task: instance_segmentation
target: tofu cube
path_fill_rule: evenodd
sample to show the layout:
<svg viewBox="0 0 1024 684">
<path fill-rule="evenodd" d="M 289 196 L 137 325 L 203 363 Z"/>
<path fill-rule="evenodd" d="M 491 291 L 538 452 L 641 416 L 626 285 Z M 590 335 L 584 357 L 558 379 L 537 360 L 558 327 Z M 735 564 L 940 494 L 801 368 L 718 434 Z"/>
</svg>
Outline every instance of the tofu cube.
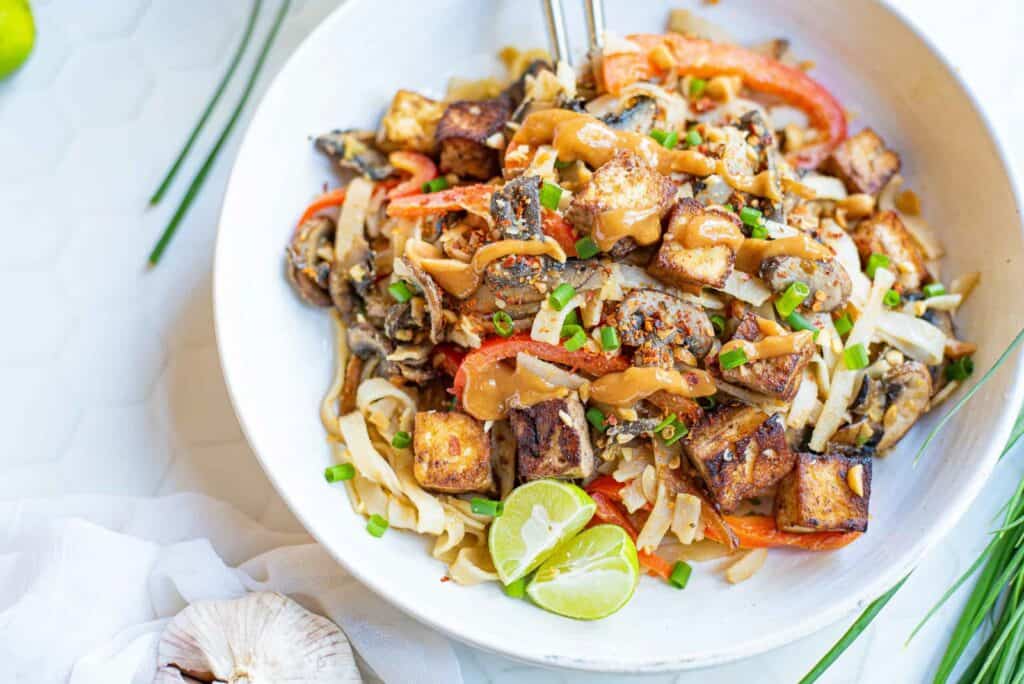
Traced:
<svg viewBox="0 0 1024 684">
<path fill-rule="evenodd" d="M 594 455 L 583 405 L 576 395 L 572 394 L 563 399 L 548 400 L 527 408 L 512 410 L 508 416 L 517 442 L 517 473 L 519 480 L 524 482 L 544 478 L 575 479 L 588 477 L 594 470 Z"/>
<path fill-rule="evenodd" d="M 417 413 L 415 417 L 414 436 L 414 476 L 422 487 L 431 491 L 447 493 L 492 492 L 495 488 L 491 464 L 490 440 L 481 423 L 469 415 L 458 412 L 427 411 Z"/>
<path fill-rule="evenodd" d="M 776 524 L 779 529 L 788 532 L 848 531 L 867 531 L 872 459 L 868 456 L 852 457 L 832 453 L 826 454 L 798 453 L 794 469 L 782 480 L 777 491 L 775 503 Z M 850 485 L 855 483 L 859 493 Z"/>
<path fill-rule="evenodd" d="M 709 213 L 730 221 L 740 230 L 740 223 L 735 215 L 712 209 L 706 209 L 694 199 L 684 199 L 677 203 L 670 217 L 665 239 L 647 270 L 657 278 L 669 284 L 679 287 L 695 284 L 719 288 L 723 287 L 734 269 L 735 254 L 726 244 L 695 248 L 685 248 L 677 240 L 669 238 L 700 214 Z"/>
<path fill-rule="evenodd" d="M 813 356 L 815 348 L 814 338 L 808 338 L 796 353 L 749 362 L 731 369 L 720 369 L 720 375 L 727 381 L 738 384 L 760 393 L 789 401 L 795 396 L 805 369 Z M 763 339 L 755 313 L 747 313 L 741 321 L 734 334 L 732 339 L 755 341 Z"/>
<path fill-rule="evenodd" d="M 504 127 L 512 111 L 510 98 L 503 96 L 482 101 L 456 101 L 448 105 L 437 126 L 435 138 L 440 148 L 440 170 L 445 173 L 454 173 L 462 177 L 486 180 L 500 173 L 499 152 L 504 146 Z"/>
<path fill-rule="evenodd" d="M 412 91 L 399 90 L 395 95 L 387 112 L 383 118 L 378 133 L 378 143 L 387 150 L 410 149 L 429 154 L 436 150 L 435 129 L 444 111 L 444 104 Z"/>
<path fill-rule="evenodd" d="M 896 276 L 899 287 L 904 292 L 919 290 L 929 278 L 922 252 L 896 213 L 891 211 L 879 212 L 860 222 L 850 235 L 857 247 L 862 260 L 865 264 L 872 253 L 886 254 L 890 259 L 891 269 Z"/>
<path fill-rule="evenodd" d="M 838 145 L 824 163 L 823 167 L 824 171 L 840 178 L 850 193 L 877 194 L 900 168 L 901 164 L 900 157 L 886 147 L 882 139 L 871 128 L 867 128 Z"/>
</svg>

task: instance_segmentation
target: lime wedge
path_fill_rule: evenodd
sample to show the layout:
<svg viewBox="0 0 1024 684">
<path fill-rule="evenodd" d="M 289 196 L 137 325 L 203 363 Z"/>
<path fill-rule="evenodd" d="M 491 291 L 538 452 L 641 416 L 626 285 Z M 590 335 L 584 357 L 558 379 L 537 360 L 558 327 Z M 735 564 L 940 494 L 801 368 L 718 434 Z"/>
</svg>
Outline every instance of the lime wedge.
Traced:
<svg viewBox="0 0 1024 684">
<path fill-rule="evenodd" d="M 35 25 L 27 0 L 0 0 L 0 80 L 12 73 L 24 63 L 32 49 L 35 38 Z"/>
<path fill-rule="evenodd" d="M 551 557 L 541 565 L 526 591 L 535 603 L 552 612 L 569 617 L 588 620 L 603 618 L 617 611 L 630 600 L 639 581 L 639 572 L 637 552 L 633 541 L 621 527 L 614 525 L 597 525 L 559 547 Z"/>
<path fill-rule="evenodd" d="M 522 577 L 542 563 L 560 544 L 580 531 L 594 514 L 597 505 L 581 488 L 571 484 L 554 480 L 537 480 L 514 489 L 504 502 L 504 511 L 490 526 L 488 543 L 493 562 L 503 583 L 507 585 Z"/>
</svg>

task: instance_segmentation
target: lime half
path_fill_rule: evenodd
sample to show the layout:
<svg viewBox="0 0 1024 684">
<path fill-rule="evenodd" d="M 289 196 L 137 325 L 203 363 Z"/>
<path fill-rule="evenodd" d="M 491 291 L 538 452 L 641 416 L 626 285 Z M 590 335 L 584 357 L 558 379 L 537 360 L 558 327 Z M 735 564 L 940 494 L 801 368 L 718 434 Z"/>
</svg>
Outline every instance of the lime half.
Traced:
<svg viewBox="0 0 1024 684">
<path fill-rule="evenodd" d="M 504 511 L 490 526 L 488 542 L 493 562 L 503 583 L 507 585 L 522 577 L 542 563 L 563 542 L 578 533 L 588 522 L 596 510 L 596 505 L 584 491 L 575 485 L 554 480 L 538 480 L 516 488 L 504 502 Z"/>
<path fill-rule="evenodd" d="M 25 62 L 33 47 L 35 39 L 35 27 L 32 15 L 27 0 L 0 0 L 0 80 L 14 72 Z"/>
<path fill-rule="evenodd" d="M 526 591 L 535 603 L 552 612 L 569 617 L 588 620 L 603 618 L 617 611 L 630 600 L 639 581 L 639 568 L 636 548 L 632 540 L 621 527 L 613 525 L 597 525 L 559 547 L 551 557 L 541 565 Z"/>
</svg>

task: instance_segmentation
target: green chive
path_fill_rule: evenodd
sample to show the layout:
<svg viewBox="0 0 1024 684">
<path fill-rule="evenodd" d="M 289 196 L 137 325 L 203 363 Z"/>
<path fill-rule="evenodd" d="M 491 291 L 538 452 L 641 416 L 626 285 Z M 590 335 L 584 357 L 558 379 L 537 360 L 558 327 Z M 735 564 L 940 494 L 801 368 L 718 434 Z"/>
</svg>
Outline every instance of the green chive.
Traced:
<svg viewBox="0 0 1024 684">
<path fill-rule="evenodd" d="M 572 352 L 577 351 L 583 347 L 587 340 L 587 336 L 584 330 L 579 326 L 571 326 L 570 336 L 564 341 L 563 345 L 566 350 Z"/>
<path fill-rule="evenodd" d="M 471 499 L 471 510 L 474 514 L 495 517 L 501 516 L 503 512 L 503 502 L 479 497 L 475 497 Z"/>
<path fill-rule="evenodd" d="M 883 304 L 890 308 L 894 308 L 900 304 L 901 298 L 899 292 L 893 289 L 889 289 L 883 297 Z"/>
<path fill-rule="evenodd" d="M 366 529 L 373 536 L 379 538 L 385 533 L 389 526 L 388 520 L 378 514 L 374 514 L 369 517 Z"/>
<path fill-rule="evenodd" d="M 606 428 L 605 421 L 605 416 L 602 411 L 595 407 L 591 407 L 585 412 L 585 416 L 588 421 L 594 428 L 600 432 L 604 432 Z"/>
<path fill-rule="evenodd" d="M 526 580 L 525 578 L 521 578 L 509 584 L 504 586 L 504 591 L 506 595 L 512 598 L 520 599 L 525 596 Z"/>
<path fill-rule="evenodd" d="M 859 343 L 846 348 L 843 352 L 843 356 L 845 367 L 849 370 L 859 370 L 865 368 L 869 365 L 869 357 L 864 344 Z"/>
<path fill-rule="evenodd" d="M 558 170 L 563 170 L 571 166 L 575 162 L 569 161 L 564 161 L 560 159 L 556 159 L 554 163 L 554 168 Z"/>
<path fill-rule="evenodd" d="M 712 324 L 714 331 L 716 335 L 720 335 L 724 332 L 725 328 L 725 320 L 723 316 L 717 314 L 710 316 L 710 321 Z"/>
<path fill-rule="evenodd" d="M 492 322 L 497 333 L 499 335 L 503 337 L 508 337 L 512 335 L 514 331 L 513 320 L 507 312 L 503 311 L 497 311 L 492 316 Z"/>
<path fill-rule="evenodd" d="M 576 294 L 575 288 L 571 285 L 567 283 L 562 283 L 555 288 L 549 296 L 549 302 L 556 311 L 561 311 Z"/>
<path fill-rule="evenodd" d="M 692 572 L 691 566 L 685 562 L 681 561 L 677 561 L 673 567 L 672 571 L 669 577 L 669 583 L 679 589 L 685 589 Z"/>
<path fill-rule="evenodd" d="M 730 203 L 724 205 L 724 208 L 728 210 L 728 211 L 732 213 L 736 213 L 736 210 L 734 205 Z"/>
<path fill-rule="evenodd" d="M 395 448 L 406 448 L 410 446 L 412 442 L 412 436 L 407 432 L 403 431 L 399 431 L 395 433 L 391 443 Z"/>
<path fill-rule="evenodd" d="M 559 186 L 548 182 L 544 182 L 540 191 L 539 197 L 541 205 L 553 211 L 558 209 L 559 204 L 563 191 Z"/>
<path fill-rule="evenodd" d="M 756 239 L 767 239 L 768 235 L 767 228 L 763 225 L 759 225 L 751 228 L 751 238 Z"/>
<path fill-rule="evenodd" d="M 714 409 L 717 404 L 717 401 L 714 396 L 705 396 L 697 398 L 697 402 L 699 406 L 706 410 Z"/>
<path fill-rule="evenodd" d="M 423 193 L 431 193 L 441 191 L 447 189 L 449 185 L 447 180 L 444 176 L 440 176 L 424 183 L 421 188 Z"/>
<path fill-rule="evenodd" d="M 228 121 L 191 183 L 167 226 L 148 257 L 148 262 L 152 267 L 157 264 L 175 234 L 177 229 L 212 169 L 213 165 L 239 119 L 243 111 L 276 38 L 282 23 L 290 8 L 290 0 L 284 0 L 280 7 L 239 100 Z"/>
<path fill-rule="evenodd" d="M 930 298 L 940 296 L 946 294 L 946 289 L 942 283 L 931 283 L 923 286 L 923 292 L 926 298 Z"/>
<path fill-rule="evenodd" d="M 754 207 L 745 206 L 739 211 L 739 216 L 743 224 L 753 227 L 761 225 L 763 217 L 762 212 Z"/>
<path fill-rule="evenodd" d="M 583 259 L 588 259 L 593 257 L 599 253 L 600 249 L 594 240 L 590 236 L 586 236 L 576 241 L 575 246 L 578 258 Z"/>
<path fill-rule="evenodd" d="M 671 446 L 687 435 L 689 431 L 687 426 L 681 422 L 677 421 L 671 426 L 674 434 L 666 439 L 663 433 L 662 436 L 665 440 L 666 446 Z"/>
<path fill-rule="evenodd" d="M 668 132 L 658 129 L 653 129 L 650 133 L 650 137 L 654 139 L 662 146 L 668 149 L 674 149 L 678 143 L 678 133 L 674 131 Z"/>
<path fill-rule="evenodd" d="M 887 255 L 879 253 L 872 253 L 868 259 L 865 271 L 869 278 L 874 278 L 876 272 L 878 268 L 883 268 L 888 269 L 890 266 L 890 260 Z"/>
<path fill-rule="evenodd" d="M 724 370 L 735 368 L 747 363 L 748 359 L 744 349 L 740 348 L 736 348 L 727 351 L 719 355 L 719 361 L 720 367 Z"/>
<path fill-rule="evenodd" d="M 834 326 L 837 332 L 840 336 L 844 336 L 852 330 L 854 324 L 849 313 L 843 313 L 839 318 L 834 321 Z"/>
<path fill-rule="evenodd" d="M 660 433 L 662 430 L 676 422 L 677 418 L 677 413 L 671 413 L 663 419 L 654 429 L 653 432 L 656 434 Z"/>
<path fill-rule="evenodd" d="M 408 284 L 400 280 L 393 283 L 388 286 L 388 291 L 395 300 L 401 303 L 407 302 L 412 298 L 413 294 L 408 285 Z"/>
<path fill-rule="evenodd" d="M 704 92 L 707 86 L 707 81 L 704 79 L 698 78 L 694 78 L 690 80 L 689 91 L 689 95 L 694 98 L 700 97 Z"/>
<path fill-rule="evenodd" d="M 565 326 L 579 326 L 580 324 L 579 318 L 577 310 L 573 309 L 566 317 L 563 326 L 563 330 Z"/>
<path fill-rule="evenodd" d="M 331 483 L 350 480 L 354 477 L 356 472 L 354 466 L 349 463 L 345 463 L 332 466 L 326 468 L 324 473 L 326 481 Z"/>
<path fill-rule="evenodd" d="M 794 311 L 785 318 L 787 322 L 793 330 L 810 330 L 813 334 L 813 340 L 816 342 L 820 333 L 820 329 L 815 326 L 807 319 L 799 313 Z"/>
<path fill-rule="evenodd" d="M 804 301 L 809 295 L 810 291 L 808 285 L 800 281 L 796 281 L 791 283 L 780 297 L 776 300 L 774 305 L 779 314 L 784 318 L 793 313 Z"/>
<path fill-rule="evenodd" d="M 945 375 L 948 380 L 952 380 L 962 381 L 971 376 L 974 370 L 974 363 L 970 356 L 966 356 L 949 363 L 945 369 Z"/>
<path fill-rule="evenodd" d="M 618 349 L 620 346 L 620 342 L 615 328 L 610 326 L 603 326 L 600 330 L 600 336 L 602 347 L 605 351 L 612 351 Z"/>
<path fill-rule="evenodd" d="M 703 141 L 702 137 L 699 132 L 696 128 L 691 128 L 688 132 L 685 138 L 685 142 L 688 146 L 693 147 L 700 145 Z"/>
</svg>

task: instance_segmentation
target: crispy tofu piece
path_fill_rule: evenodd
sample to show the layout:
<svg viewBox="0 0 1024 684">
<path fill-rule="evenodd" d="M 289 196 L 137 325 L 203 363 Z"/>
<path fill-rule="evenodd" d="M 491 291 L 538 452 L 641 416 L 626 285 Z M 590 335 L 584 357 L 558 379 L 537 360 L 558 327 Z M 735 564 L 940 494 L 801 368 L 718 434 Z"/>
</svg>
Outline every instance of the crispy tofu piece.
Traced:
<svg viewBox="0 0 1024 684">
<path fill-rule="evenodd" d="M 877 194 L 900 168 L 901 164 L 900 157 L 886 147 L 882 139 L 870 128 L 866 128 L 837 146 L 823 164 L 824 171 L 840 178 L 850 193 Z"/>
<path fill-rule="evenodd" d="M 586 187 L 574 196 L 566 213 L 567 220 L 583 233 L 593 233 L 600 215 L 611 210 L 626 209 L 641 210 L 655 208 L 659 216 L 664 216 L 670 207 L 675 194 L 675 187 L 668 178 L 662 175 L 633 152 L 620 149 L 613 158 L 596 170 Z"/>
<path fill-rule="evenodd" d="M 577 479 L 587 477 L 594 471 L 594 455 L 583 405 L 574 393 L 565 398 L 549 400 L 524 409 L 515 409 L 510 412 L 509 418 L 517 444 L 517 474 L 521 482 L 544 478 Z"/>
<path fill-rule="evenodd" d="M 398 90 L 387 112 L 383 118 L 377 135 L 379 144 L 387 150 L 410 149 L 429 154 L 436 150 L 435 130 L 444 110 L 444 104 L 412 91 Z"/>
<path fill-rule="evenodd" d="M 875 214 L 859 223 L 851 235 L 865 264 L 873 252 L 887 255 L 890 259 L 892 269 L 897 278 L 897 283 L 903 292 L 919 290 L 929 278 L 922 253 L 896 213 L 891 211 L 876 212 Z"/>
<path fill-rule="evenodd" d="M 703 479 L 708 489 L 724 512 L 734 510 L 741 501 L 776 483 L 792 469 L 795 457 L 787 442 L 782 414 L 775 414 L 770 416 L 756 407 L 731 403 L 721 405 L 705 414 L 704 420 L 692 427 L 682 442 L 684 451 Z"/>
<path fill-rule="evenodd" d="M 789 401 L 793 399 L 803 376 L 803 372 L 813 356 L 815 348 L 813 338 L 808 338 L 797 353 L 753 361 L 734 368 L 720 370 L 721 376 L 727 381 L 741 385 L 757 392 Z M 757 341 L 763 338 L 758 325 L 756 313 L 748 312 L 741 321 L 734 334 L 732 339 Z"/>
<path fill-rule="evenodd" d="M 788 532 L 846 531 L 867 531 L 872 459 L 868 456 L 850 457 L 832 453 L 826 454 L 798 453 L 794 469 L 780 482 L 775 501 L 776 524 L 779 529 Z M 851 487 L 851 480 L 859 485 L 860 494 Z"/>
<path fill-rule="evenodd" d="M 456 412 L 426 411 L 416 413 L 414 429 L 414 476 L 421 486 L 432 491 L 448 493 L 493 492 L 495 487 L 491 464 L 490 440 L 481 423 L 467 414 Z"/>
<path fill-rule="evenodd" d="M 735 253 L 726 245 L 686 249 L 677 240 L 665 239 L 647 270 L 659 280 L 680 287 L 695 284 L 719 288 L 723 287 L 734 269 Z M 706 213 L 729 220 L 740 230 L 740 222 L 735 215 L 712 209 L 706 209 L 698 201 L 687 198 L 677 203 L 670 216 L 666 235 L 674 234 L 697 216 Z"/>
<path fill-rule="evenodd" d="M 487 101 L 457 101 L 449 104 L 437 126 L 435 138 L 440 148 L 440 170 L 445 173 L 454 173 L 462 177 L 486 180 L 499 173 L 499 152 L 504 146 L 504 127 L 512 111 L 510 97 L 500 96 Z"/>
</svg>

